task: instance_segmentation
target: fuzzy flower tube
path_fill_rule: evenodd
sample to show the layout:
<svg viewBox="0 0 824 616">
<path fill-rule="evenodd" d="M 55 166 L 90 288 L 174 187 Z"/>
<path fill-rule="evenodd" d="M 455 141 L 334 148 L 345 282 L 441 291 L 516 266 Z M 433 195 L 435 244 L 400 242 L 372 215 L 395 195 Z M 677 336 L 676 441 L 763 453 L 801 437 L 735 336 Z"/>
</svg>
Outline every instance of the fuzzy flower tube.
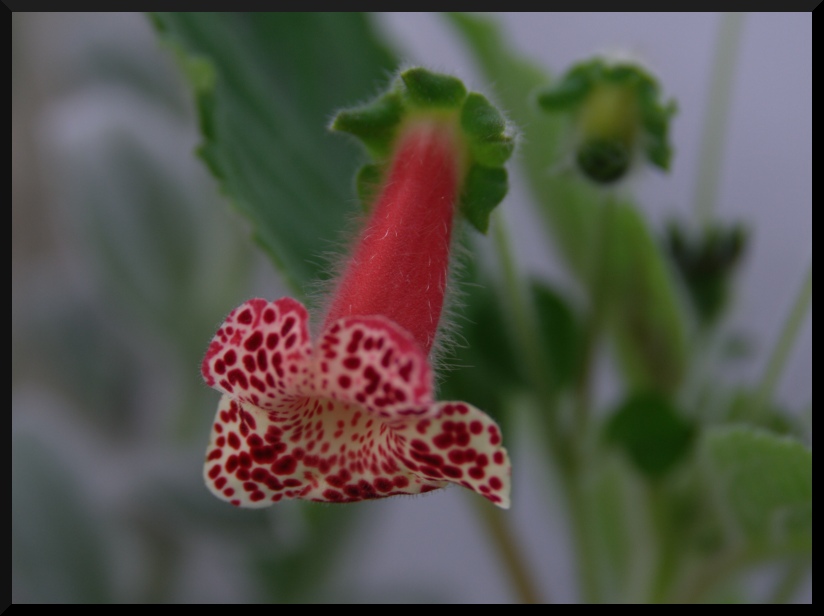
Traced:
<svg viewBox="0 0 824 616">
<path fill-rule="evenodd" d="M 459 80 L 418 69 L 403 72 L 390 91 L 369 106 L 339 114 L 332 127 L 361 137 L 378 161 L 361 174 L 370 195 L 370 216 L 339 279 L 319 337 L 313 341 L 309 333 L 309 317 L 304 306 L 292 298 L 249 300 L 231 312 L 213 339 L 201 366 L 205 382 L 223 393 L 214 422 L 204 470 L 205 483 L 216 496 L 237 506 L 263 507 L 288 497 L 327 502 L 352 502 L 395 495 L 423 493 L 455 483 L 475 491 L 502 508 L 509 507 L 510 462 L 498 427 L 490 417 L 466 402 L 436 402 L 428 357 L 437 333 L 447 284 L 452 230 L 458 209 L 477 227 L 484 229 L 489 212 L 504 194 L 506 178 L 502 163 L 513 149 L 501 115 L 480 95 L 466 92 Z"/>
</svg>

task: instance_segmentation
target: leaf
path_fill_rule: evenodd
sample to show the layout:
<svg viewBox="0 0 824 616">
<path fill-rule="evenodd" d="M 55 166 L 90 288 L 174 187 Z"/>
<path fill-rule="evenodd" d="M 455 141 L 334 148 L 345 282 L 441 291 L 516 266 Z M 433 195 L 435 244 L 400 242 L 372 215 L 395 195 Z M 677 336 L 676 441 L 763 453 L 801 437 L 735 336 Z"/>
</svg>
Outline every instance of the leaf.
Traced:
<svg viewBox="0 0 824 616">
<path fill-rule="evenodd" d="M 767 431 L 743 426 L 726 426 L 709 429 L 703 440 L 702 453 L 708 478 L 714 486 L 718 501 L 753 553 L 763 555 L 792 552 L 812 553 L 812 452 L 794 439 L 775 435 Z"/>
<path fill-rule="evenodd" d="M 493 21 L 454 12 L 449 17 L 490 82 L 494 83 L 497 96 L 524 134 L 519 159 L 523 164 L 530 187 L 553 238 L 559 254 L 585 287 L 595 295 L 595 261 L 601 228 L 600 219 L 605 213 L 603 193 L 572 175 L 557 171 L 564 160 L 564 119 L 542 113 L 529 94 L 553 82 L 545 70 L 512 52 Z M 609 294 L 605 299 L 614 316 L 611 321 L 616 335 L 621 366 L 634 388 L 654 388 L 671 393 L 683 377 L 686 365 L 686 331 L 672 276 L 644 220 L 632 204 L 623 203 L 610 214 L 611 235 L 618 240 L 609 243 L 609 252 L 601 258 L 613 268 L 618 278 L 610 283 Z"/>
<path fill-rule="evenodd" d="M 298 295 L 305 293 L 306 284 L 323 275 L 322 255 L 336 239 L 355 203 L 352 179 L 359 161 L 354 145 L 327 132 L 326 125 L 335 108 L 361 101 L 395 67 L 395 59 L 377 40 L 366 17 L 360 13 L 278 13 L 256 14 L 222 13 L 153 14 L 152 18 L 162 40 L 176 52 L 194 87 L 203 138 L 199 153 L 237 209 L 252 222 L 252 232 Z"/>
<path fill-rule="evenodd" d="M 692 445 L 695 431 L 693 425 L 681 416 L 670 402 L 660 394 L 641 392 L 632 395 L 619 406 L 608 419 L 605 426 L 605 436 L 607 440 L 623 449 L 637 470 L 652 479 L 658 479 L 665 475 L 686 457 Z"/>
<path fill-rule="evenodd" d="M 583 347 L 583 334 L 581 324 L 567 301 L 555 290 L 543 282 L 533 280 L 532 285 L 533 300 L 541 331 L 542 341 L 550 366 L 551 372 L 547 377 L 550 382 L 550 388 L 556 392 L 572 385 L 581 360 L 581 351 Z"/>
</svg>

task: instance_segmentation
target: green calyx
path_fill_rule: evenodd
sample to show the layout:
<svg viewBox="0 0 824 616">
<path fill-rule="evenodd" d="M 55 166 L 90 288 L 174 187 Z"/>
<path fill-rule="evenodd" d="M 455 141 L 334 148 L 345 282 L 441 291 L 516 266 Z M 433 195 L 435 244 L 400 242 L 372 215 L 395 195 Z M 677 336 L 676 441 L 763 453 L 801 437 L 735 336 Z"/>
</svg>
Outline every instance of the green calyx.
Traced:
<svg viewBox="0 0 824 616">
<path fill-rule="evenodd" d="M 634 158 L 640 154 L 655 166 L 663 170 L 669 169 L 672 152 L 668 137 L 669 121 L 676 110 L 675 101 L 661 102 L 658 82 L 647 72 L 632 64 L 610 64 L 599 58 L 575 65 L 556 85 L 539 92 L 537 100 L 540 107 L 550 113 L 567 113 L 574 114 L 578 136 L 576 159 L 579 167 L 587 177 L 599 183 L 611 183 L 623 177 L 631 166 Z"/>
<path fill-rule="evenodd" d="M 374 161 L 364 166 L 357 174 L 356 186 L 359 197 L 367 208 L 379 192 L 388 161 L 391 157 L 397 137 L 409 122 L 432 118 L 457 127 L 465 149 L 465 171 L 459 205 L 461 213 L 479 232 L 486 233 L 489 223 L 489 215 L 505 196 L 508 188 L 507 172 L 504 165 L 514 151 L 515 139 L 511 127 L 500 112 L 481 94 L 467 91 L 463 83 L 457 78 L 419 68 L 402 71 L 386 92 L 364 106 L 340 111 L 329 126 L 332 130 L 351 134 L 360 140 Z"/>
</svg>

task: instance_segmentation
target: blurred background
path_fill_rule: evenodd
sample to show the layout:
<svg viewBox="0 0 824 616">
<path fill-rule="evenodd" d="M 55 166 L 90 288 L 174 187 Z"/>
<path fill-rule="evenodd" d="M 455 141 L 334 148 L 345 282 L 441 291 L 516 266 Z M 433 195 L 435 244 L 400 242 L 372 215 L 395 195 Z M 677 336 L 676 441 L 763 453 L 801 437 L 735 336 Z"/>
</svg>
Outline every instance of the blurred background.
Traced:
<svg viewBox="0 0 824 616">
<path fill-rule="evenodd" d="M 193 154 L 199 138 L 191 94 L 171 53 L 162 47 L 144 14 L 14 14 L 12 20 L 12 130 L 13 234 L 12 599 L 16 602 L 254 602 L 258 601 L 505 602 L 515 600 L 468 496 L 458 489 L 308 512 L 298 503 L 284 503 L 265 511 L 238 511 L 212 498 L 200 481 L 203 451 L 218 395 L 200 382 L 199 360 L 224 315 L 248 296 L 279 297 L 287 292 L 268 259 L 250 242 L 248 224 L 226 205 L 206 167 Z M 812 258 L 811 174 L 812 65 L 812 14 L 750 14 L 745 16 L 723 153 L 717 217 L 746 222 L 752 237 L 731 314 L 723 326 L 746 341 L 750 354 L 722 378 L 752 382 L 759 373 Z M 655 228 L 692 212 L 701 133 L 720 18 L 719 14 L 501 14 L 496 15 L 516 49 L 557 73 L 600 50 L 633 55 L 659 77 L 665 95 L 679 101 L 672 136 L 676 149 L 672 173 L 646 172 L 633 179 L 633 189 Z M 507 435 L 516 470 L 510 519 L 532 565 L 555 601 L 574 601 L 577 597 L 562 509 L 548 497 L 547 481 L 526 435 Z M 373 16 L 386 44 L 409 62 L 462 76 L 474 90 L 490 91 L 465 50 L 438 14 L 396 13 Z M 554 280 L 565 276 L 516 176 L 505 204 L 521 265 Z M 788 408 L 811 407 L 811 319 L 808 315 L 776 397 Z M 599 375 L 599 397 L 609 399 L 614 381 L 606 364 Z M 795 600 L 811 601 L 810 581 Z M 754 571 L 753 585 L 770 571 Z"/>
</svg>

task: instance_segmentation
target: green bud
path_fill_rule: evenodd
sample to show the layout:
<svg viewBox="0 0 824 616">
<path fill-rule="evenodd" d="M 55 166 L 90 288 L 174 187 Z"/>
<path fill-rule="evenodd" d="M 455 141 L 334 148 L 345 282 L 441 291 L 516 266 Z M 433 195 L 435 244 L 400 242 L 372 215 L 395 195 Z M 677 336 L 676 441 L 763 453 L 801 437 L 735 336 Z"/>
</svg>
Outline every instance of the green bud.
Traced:
<svg viewBox="0 0 824 616">
<path fill-rule="evenodd" d="M 739 224 L 726 227 L 716 225 L 703 229 L 697 234 L 688 234 L 682 227 L 672 222 L 667 228 L 666 245 L 675 265 L 683 280 L 698 318 L 703 325 L 710 325 L 718 319 L 726 307 L 733 275 L 745 251 L 748 237 L 745 228 Z"/>
<path fill-rule="evenodd" d="M 633 64 L 607 64 L 602 58 L 575 65 L 556 85 L 539 93 L 537 99 L 539 106 L 549 113 L 570 113 L 573 119 L 576 137 L 576 162 L 583 173 L 592 180 L 602 184 L 615 182 L 624 177 L 636 159 L 643 157 L 660 169 L 668 170 L 671 157 L 671 148 L 668 141 L 669 118 L 676 112 L 674 103 L 661 104 L 658 84 L 649 74 Z"/>
</svg>

